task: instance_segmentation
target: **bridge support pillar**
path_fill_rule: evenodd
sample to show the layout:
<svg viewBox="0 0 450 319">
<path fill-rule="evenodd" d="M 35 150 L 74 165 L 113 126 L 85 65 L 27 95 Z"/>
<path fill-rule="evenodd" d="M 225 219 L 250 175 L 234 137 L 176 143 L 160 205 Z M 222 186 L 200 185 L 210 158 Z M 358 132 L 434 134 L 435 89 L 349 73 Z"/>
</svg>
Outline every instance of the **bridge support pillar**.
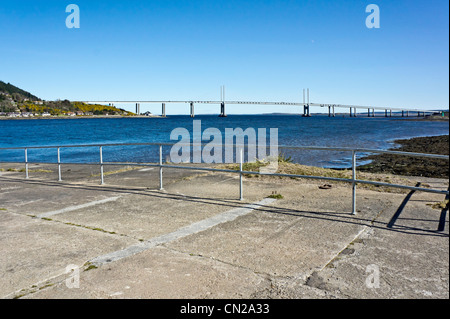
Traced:
<svg viewBox="0 0 450 319">
<path fill-rule="evenodd" d="M 310 117 L 310 114 L 309 105 L 307 104 L 304 105 L 304 110 L 303 117 Z"/>
<path fill-rule="evenodd" d="M 193 118 L 195 117 L 194 110 L 194 104 L 192 101 L 190 104 L 190 117 Z"/>
<path fill-rule="evenodd" d="M 165 103 L 162 103 L 162 117 L 166 117 L 166 108 L 164 107 L 166 107 Z"/>
<path fill-rule="evenodd" d="M 335 108 L 333 105 L 332 110 L 332 114 L 334 118 L 335 116 Z"/>
<path fill-rule="evenodd" d="M 405 115 L 405 113 L 403 109 L 402 111 L 402 117 L 406 116 Z"/>
<path fill-rule="evenodd" d="M 221 102 L 221 108 L 219 117 L 226 117 L 225 108 L 225 103 L 223 102 Z"/>
<path fill-rule="evenodd" d="M 390 110 L 390 117 L 392 117 L 392 110 Z"/>
<path fill-rule="evenodd" d="M 385 117 L 388 117 L 388 112 L 386 108 L 385 113 Z"/>
<path fill-rule="evenodd" d="M 353 108 L 350 107 L 350 117 L 353 117 L 352 110 Z"/>
<path fill-rule="evenodd" d="M 136 103 L 136 115 L 140 115 L 140 104 L 138 103 Z"/>
</svg>

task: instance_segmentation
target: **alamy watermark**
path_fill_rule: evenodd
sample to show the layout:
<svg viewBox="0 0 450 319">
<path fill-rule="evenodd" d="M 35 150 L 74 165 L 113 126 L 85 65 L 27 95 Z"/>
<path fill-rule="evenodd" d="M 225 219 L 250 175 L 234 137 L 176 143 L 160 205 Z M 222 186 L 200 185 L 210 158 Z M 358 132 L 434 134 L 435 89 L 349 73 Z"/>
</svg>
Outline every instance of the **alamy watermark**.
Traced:
<svg viewBox="0 0 450 319">
<path fill-rule="evenodd" d="M 72 29 L 72 28 L 76 28 L 76 29 L 80 28 L 80 10 L 78 5 L 74 4 L 71 4 L 66 7 L 66 13 L 70 13 L 67 17 L 65 23 L 67 28 Z"/>
<path fill-rule="evenodd" d="M 66 6 L 66 13 L 70 13 L 66 18 L 65 24 L 67 28 L 71 29 L 75 28 L 76 29 L 80 29 L 80 9 L 78 5 L 74 4 L 70 4 Z M 370 4 L 366 6 L 366 13 L 370 13 L 366 18 L 365 24 L 367 28 L 372 29 L 374 28 L 379 29 L 380 27 L 380 9 L 378 5 L 374 4 Z"/>
<path fill-rule="evenodd" d="M 170 162 L 175 163 L 214 163 L 218 164 L 223 163 L 238 163 L 245 162 L 245 156 L 248 162 L 263 161 L 267 162 L 263 169 L 266 172 L 276 172 L 278 168 L 278 128 L 270 128 L 268 133 L 267 128 L 247 128 L 244 130 L 241 128 L 225 128 L 224 134 L 217 128 L 210 127 L 202 130 L 201 120 L 193 120 L 193 126 L 192 133 L 187 129 L 183 127 L 175 128 L 170 135 L 170 139 L 179 141 L 171 147 L 170 154 Z"/>
<path fill-rule="evenodd" d="M 367 17 L 365 23 L 367 28 L 371 29 L 374 28 L 379 29 L 380 27 L 380 9 L 378 5 L 374 4 L 369 4 L 366 8 L 366 13 L 370 13 Z"/>
<path fill-rule="evenodd" d="M 366 277 L 366 279 L 365 283 L 367 288 L 372 289 L 376 289 L 380 288 L 380 270 L 378 265 L 373 264 L 366 266 L 366 274 L 370 274 Z"/>
<path fill-rule="evenodd" d="M 70 289 L 76 288 L 80 288 L 80 268 L 76 265 L 71 264 L 66 267 L 66 271 L 65 273 L 69 275 L 66 280 L 66 287 Z"/>
</svg>

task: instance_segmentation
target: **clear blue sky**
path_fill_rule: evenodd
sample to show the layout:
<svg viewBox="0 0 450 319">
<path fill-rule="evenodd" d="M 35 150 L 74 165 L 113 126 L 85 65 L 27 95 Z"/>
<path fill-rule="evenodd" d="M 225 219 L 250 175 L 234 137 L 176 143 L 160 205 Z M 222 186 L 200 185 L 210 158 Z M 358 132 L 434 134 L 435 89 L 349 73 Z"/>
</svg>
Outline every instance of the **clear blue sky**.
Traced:
<svg viewBox="0 0 450 319">
<path fill-rule="evenodd" d="M 101 100 L 220 100 L 220 85 L 226 85 L 227 100 L 302 101 L 302 88 L 311 88 L 311 102 L 419 108 L 449 108 L 449 0 L 349 0 L 345 1 L 319 0 L 277 0 L 246 1 L 242 0 L 130 0 L 126 1 L 98 0 L 0 1 L 0 80 L 14 84 L 44 99 Z M 228 113 L 301 112 L 290 108 L 230 106 L 226 108 Z M 365 24 L 367 4 L 375 3 L 380 7 L 381 29 L 368 29 Z M 80 6 L 81 28 L 66 29 L 66 6 L 72 3 Z M 218 109 L 198 105 L 196 113 L 218 113 Z M 167 113 L 188 113 L 187 106 L 173 106 Z M 155 112 L 161 111 L 158 105 L 142 108 Z"/>
</svg>

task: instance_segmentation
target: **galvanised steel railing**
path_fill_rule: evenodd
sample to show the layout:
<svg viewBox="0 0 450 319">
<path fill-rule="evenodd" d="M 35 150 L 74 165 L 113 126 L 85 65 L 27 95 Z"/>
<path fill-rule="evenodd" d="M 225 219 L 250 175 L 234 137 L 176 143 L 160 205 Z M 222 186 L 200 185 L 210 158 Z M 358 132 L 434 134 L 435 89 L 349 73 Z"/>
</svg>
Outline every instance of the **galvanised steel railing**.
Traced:
<svg viewBox="0 0 450 319">
<path fill-rule="evenodd" d="M 449 156 L 445 155 L 430 154 L 385 150 L 380 150 L 360 148 L 346 148 L 326 147 L 304 146 L 271 146 L 272 148 L 281 149 L 288 149 L 316 151 L 329 151 L 348 152 L 352 154 L 352 178 L 344 178 L 291 174 L 287 174 L 256 171 L 243 171 L 244 156 L 243 149 L 252 145 L 242 145 L 224 146 L 227 147 L 234 147 L 239 150 L 239 170 L 225 169 L 207 167 L 172 165 L 163 163 L 163 146 L 192 146 L 192 144 L 170 143 L 125 143 L 121 144 L 101 144 L 79 145 L 41 146 L 0 148 L 0 151 L 11 150 L 24 150 L 25 175 L 25 179 L 29 179 L 29 164 L 54 164 L 58 166 L 58 181 L 62 181 L 61 165 L 98 165 L 100 169 L 101 186 L 105 184 L 104 179 L 104 166 L 126 166 L 159 167 L 159 189 L 163 190 L 163 168 L 206 171 L 232 173 L 239 174 L 240 178 L 239 196 L 240 200 L 244 200 L 243 193 L 243 175 L 246 174 L 272 176 L 321 180 L 350 183 L 352 186 L 352 215 L 356 215 L 356 192 L 357 184 L 364 184 L 404 189 L 438 194 L 449 195 L 449 191 L 413 186 L 394 184 L 382 182 L 357 179 L 357 153 L 367 153 L 390 154 L 406 156 L 449 160 Z M 108 147 L 123 147 L 126 146 L 159 146 L 159 163 L 111 162 L 103 162 L 103 148 Z M 73 163 L 62 163 L 60 154 L 61 149 L 74 148 L 95 148 L 99 149 L 99 162 Z M 57 149 L 57 162 L 32 162 L 28 161 L 28 149 Z M 19 162 L 0 161 L 0 163 L 17 163 Z"/>
</svg>

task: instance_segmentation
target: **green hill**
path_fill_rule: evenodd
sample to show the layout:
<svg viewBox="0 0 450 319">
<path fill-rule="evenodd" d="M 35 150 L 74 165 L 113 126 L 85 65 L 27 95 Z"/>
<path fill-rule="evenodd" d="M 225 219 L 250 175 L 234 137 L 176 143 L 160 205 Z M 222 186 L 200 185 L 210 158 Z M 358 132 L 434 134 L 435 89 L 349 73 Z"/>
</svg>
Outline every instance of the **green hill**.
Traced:
<svg viewBox="0 0 450 319">
<path fill-rule="evenodd" d="M 68 100 L 44 101 L 34 95 L 11 84 L 0 81 L 0 113 L 19 113 L 23 115 L 26 113 L 31 113 L 36 115 L 40 115 L 47 113 L 53 116 L 63 116 L 84 115 L 134 115 L 133 113 L 111 106 L 87 104 L 80 102 L 72 102 Z"/>
<path fill-rule="evenodd" d="M 15 97 L 18 99 L 22 100 L 26 99 L 34 101 L 40 101 L 40 99 L 34 95 L 15 86 L 9 83 L 6 83 L 2 81 L 0 81 L 0 92 L 7 93 L 14 98 Z"/>
</svg>

